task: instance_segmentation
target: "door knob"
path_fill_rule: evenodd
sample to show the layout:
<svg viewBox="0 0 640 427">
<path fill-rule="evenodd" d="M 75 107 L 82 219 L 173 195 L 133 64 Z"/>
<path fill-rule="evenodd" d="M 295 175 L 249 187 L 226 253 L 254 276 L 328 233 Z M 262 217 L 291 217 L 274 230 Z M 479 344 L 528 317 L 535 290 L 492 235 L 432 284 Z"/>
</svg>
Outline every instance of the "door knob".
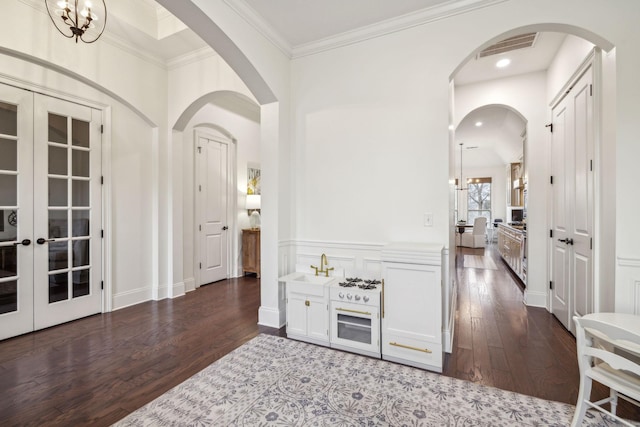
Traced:
<svg viewBox="0 0 640 427">
<path fill-rule="evenodd" d="M 222 228 L 223 232 L 224 230 L 228 230 L 228 226 L 223 226 Z"/>
<path fill-rule="evenodd" d="M 569 238 L 565 238 L 567 239 L 558 239 L 558 241 L 562 242 L 568 245 L 572 245 L 574 244 L 573 239 Z"/>
<path fill-rule="evenodd" d="M 29 239 L 24 239 L 20 242 L 18 242 L 14 243 L 14 246 L 20 245 L 29 246 L 31 244 L 31 240 Z"/>
<path fill-rule="evenodd" d="M 38 238 L 36 241 L 37 244 L 42 245 L 47 242 L 51 242 L 55 240 L 54 239 L 50 239 Z"/>
</svg>

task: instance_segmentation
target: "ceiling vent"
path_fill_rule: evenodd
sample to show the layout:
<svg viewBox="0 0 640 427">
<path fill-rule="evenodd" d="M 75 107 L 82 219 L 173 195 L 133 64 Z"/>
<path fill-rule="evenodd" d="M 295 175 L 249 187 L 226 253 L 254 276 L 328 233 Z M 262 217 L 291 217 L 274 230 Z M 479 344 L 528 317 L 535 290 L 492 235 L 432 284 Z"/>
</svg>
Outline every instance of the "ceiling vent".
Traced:
<svg viewBox="0 0 640 427">
<path fill-rule="evenodd" d="M 492 45 L 483 50 L 478 54 L 477 58 L 481 58 L 489 56 L 503 53 L 523 48 L 532 47 L 536 39 L 538 34 L 537 32 L 533 32 L 510 37 Z"/>
</svg>

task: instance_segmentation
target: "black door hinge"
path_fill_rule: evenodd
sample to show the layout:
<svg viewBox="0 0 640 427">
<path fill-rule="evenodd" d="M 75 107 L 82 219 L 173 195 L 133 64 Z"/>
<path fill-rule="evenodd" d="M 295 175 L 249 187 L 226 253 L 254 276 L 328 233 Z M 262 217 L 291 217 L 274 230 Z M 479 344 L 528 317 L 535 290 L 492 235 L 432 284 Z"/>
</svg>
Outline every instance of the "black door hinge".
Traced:
<svg viewBox="0 0 640 427">
<path fill-rule="evenodd" d="M 549 235 L 550 238 L 553 238 L 553 231 L 551 228 Z"/>
<path fill-rule="evenodd" d="M 553 290 L 553 283 L 551 280 L 549 283 L 549 289 L 552 290 Z"/>
<path fill-rule="evenodd" d="M 550 184 L 553 184 L 553 176 L 550 176 Z"/>
<path fill-rule="evenodd" d="M 104 281 L 101 281 L 101 288 L 103 291 L 104 287 Z"/>
<path fill-rule="evenodd" d="M 593 238 L 590 238 L 590 248 L 592 251 L 593 247 Z"/>
<path fill-rule="evenodd" d="M 202 269 L 202 263 L 199 263 L 199 269 Z"/>
<path fill-rule="evenodd" d="M 553 123 L 548 123 L 550 124 L 545 125 L 546 128 L 547 126 L 552 134 L 553 132 Z"/>
<path fill-rule="evenodd" d="M 104 238 L 104 231 L 102 228 L 101 233 L 101 238 Z"/>
<path fill-rule="evenodd" d="M 590 171 L 593 171 L 593 160 L 590 160 Z"/>
<path fill-rule="evenodd" d="M 103 134 L 104 132 L 104 125 L 100 125 L 100 133 Z"/>
<path fill-rule="evenodd" d="M 102 185 L 104 184 L 104 176 L 101 176 L 100 179 L 101 186 Z"/>
<path fill-rule="evenodd" d="M 590 84 L 590 96 L 593 96 L 593 84 Z"/>
</svg>

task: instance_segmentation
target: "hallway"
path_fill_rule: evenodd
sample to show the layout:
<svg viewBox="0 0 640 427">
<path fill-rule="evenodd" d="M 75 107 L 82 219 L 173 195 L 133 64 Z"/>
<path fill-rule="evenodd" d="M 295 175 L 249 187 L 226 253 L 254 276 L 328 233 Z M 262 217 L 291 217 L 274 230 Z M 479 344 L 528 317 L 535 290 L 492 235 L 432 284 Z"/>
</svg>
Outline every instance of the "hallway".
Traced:
<svg viewBox="0 0 640 427">
<path fill-rule="evenodd" d="M 510 272 L 495 249 L 495 243 L 483 249 L 458 248 L 457 266 L 458 296 L 453 352 L 445 360 L 444 374 L 458 378 L 551 400 L 561 401 L 574 404 L 577 397 L 579 375 L 575 350 L 575 340 L 554 317 L 542 308 L 527 307 L 524 303 L 522 285 Z M 490 268 L 473 268 L 483 263 Z"/>
<path fill-rule="evenodd" d="M 575 404 L 578 396 L 579 376 L 575 339 L 547 309 L 526 306 L 523 301 L 523 285 L 511 272 L 501 259 L 494 242 L 484 249 L 457 248 L 456 271 L 458 282 L 458 296 L 452 354 L 446 354 L 443 374 L 449 376 L 545 399 Z M 618 414 L 629 419 L 640 420 L 640 409 L 624 401 L 619 401 Z M 605 398 L 608 394 L 608 389 L 594 382 L 592 398 Z"/>
</svg>

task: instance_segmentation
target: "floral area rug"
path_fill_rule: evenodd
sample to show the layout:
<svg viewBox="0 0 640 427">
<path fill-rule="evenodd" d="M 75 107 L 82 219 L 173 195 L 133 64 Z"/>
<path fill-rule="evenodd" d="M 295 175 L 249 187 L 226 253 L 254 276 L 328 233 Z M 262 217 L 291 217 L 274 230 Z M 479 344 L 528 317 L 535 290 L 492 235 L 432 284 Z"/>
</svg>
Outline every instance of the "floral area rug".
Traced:
<svg viewBox="0 0 640 427">
<path fill-rule="evenodd" d="M 490 387 L 483 386 L 410 367 L 268 335 L 259 335 L 168 392 L 118 422 L 117 426 L 489 426 L 569 426 L 574 410 L 572 405 L 539 399 Z M 596 414 L 589 413 L 583 425 L 606 426 L 616 424 Z"/>
</svg>

